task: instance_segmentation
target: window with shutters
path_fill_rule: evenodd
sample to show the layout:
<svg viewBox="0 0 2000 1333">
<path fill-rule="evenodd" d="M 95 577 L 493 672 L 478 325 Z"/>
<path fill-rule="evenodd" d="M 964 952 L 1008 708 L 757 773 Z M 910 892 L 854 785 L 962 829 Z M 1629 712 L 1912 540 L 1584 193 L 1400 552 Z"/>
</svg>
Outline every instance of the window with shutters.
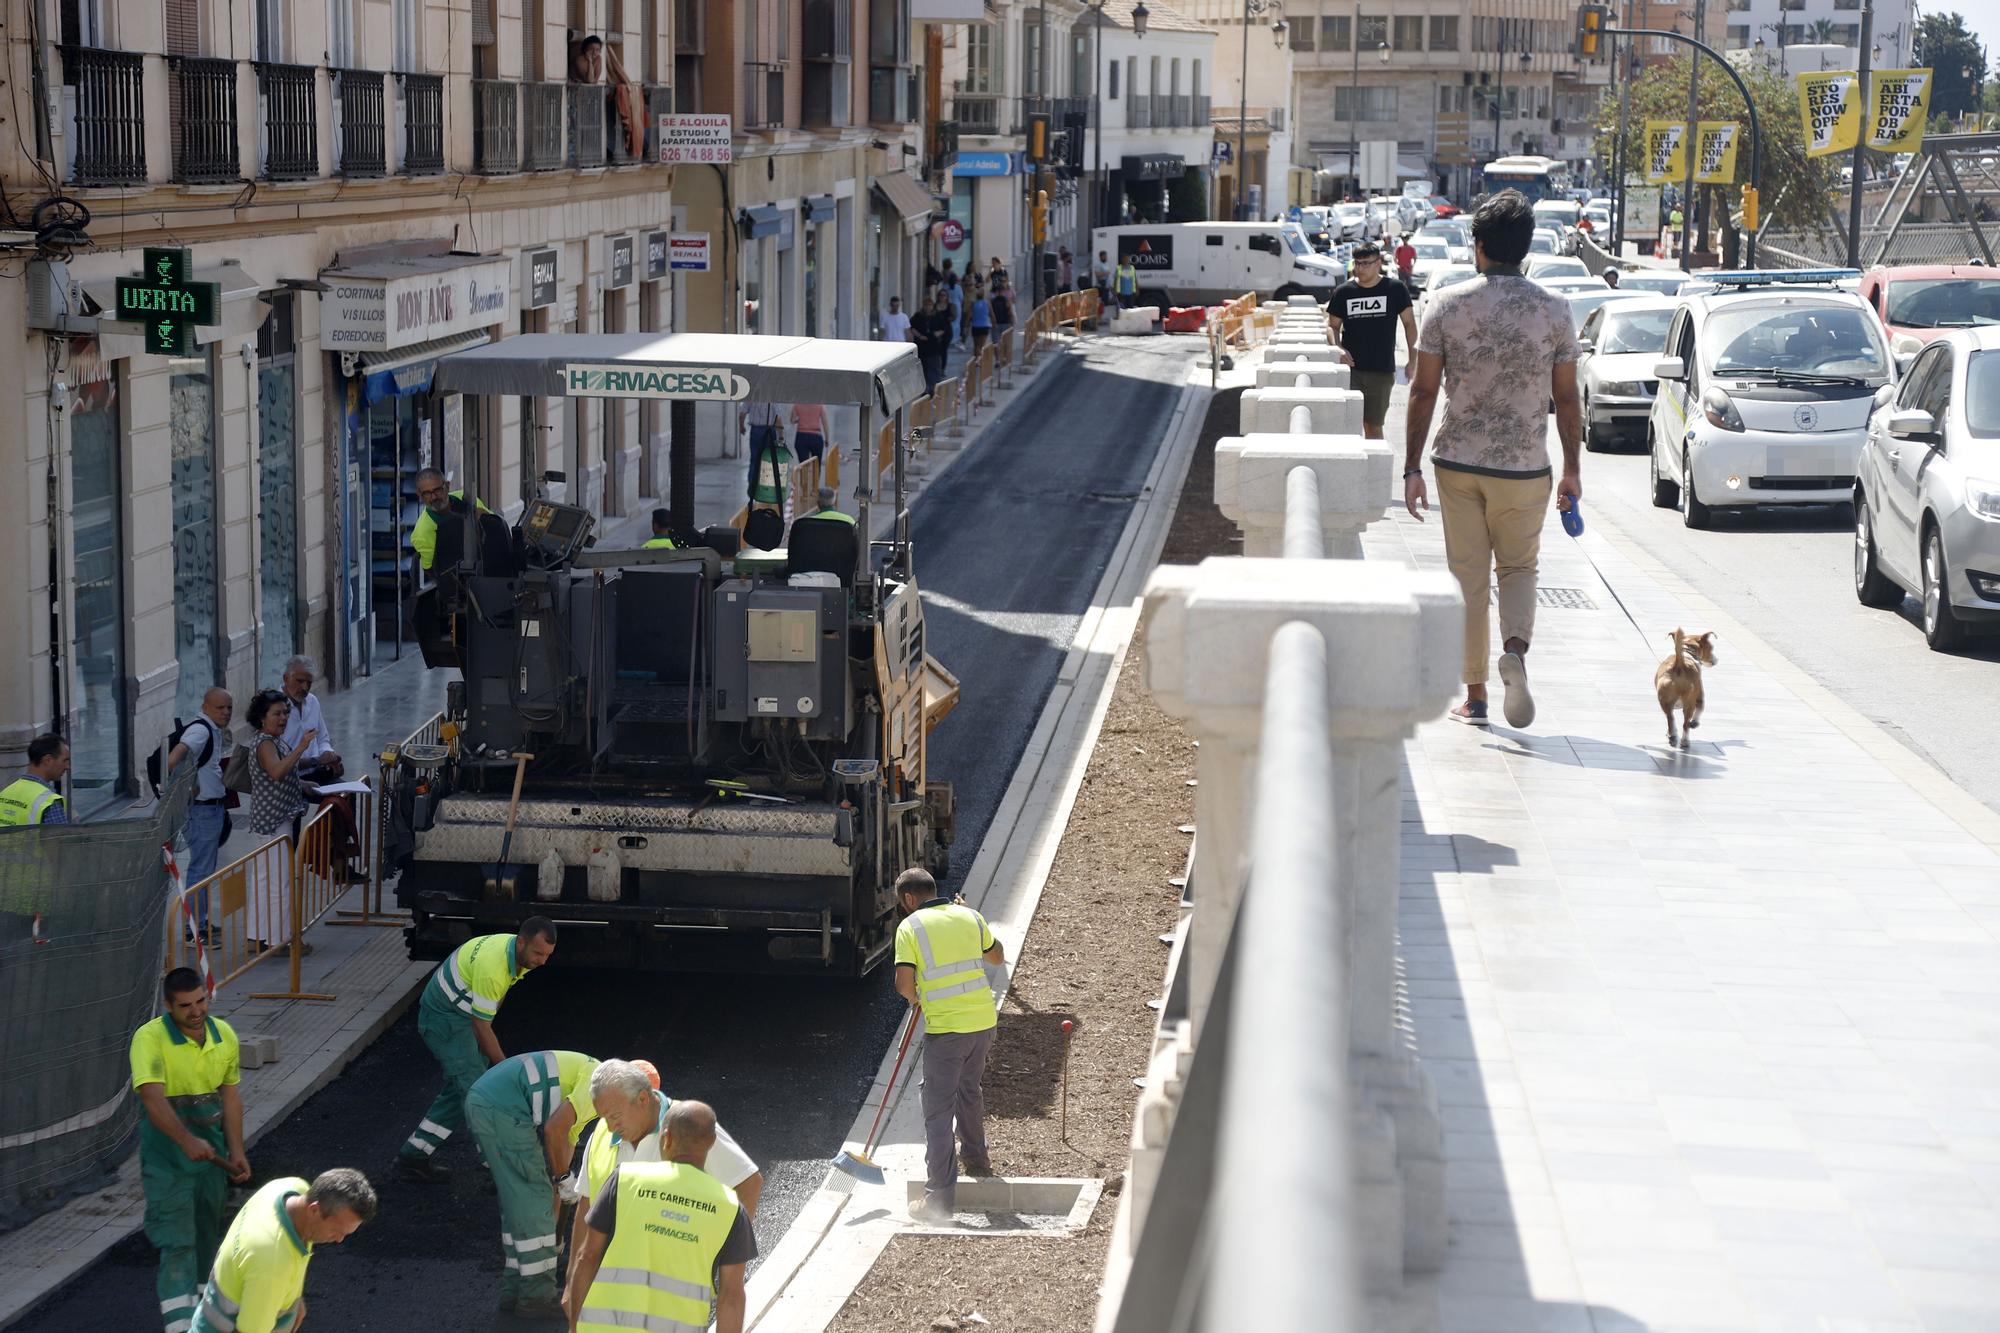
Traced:
<svg viewBox="0 0 2000 1333">
<path fill-rule="evenodd" d="M 419 0 L 393 0 L 392 11 L 394 69 L 403 72 L 423 72 L 422 21 L 422 6 Z"/>
<path fill-rule="evenodd" d="M 1398 16 L 1394 19 L 1393 32 L 1393 48 L 1398 51 L 1421 51 L 1423 47 L 1423 32 L 1425 19 L 1421 16 Z"/>
<path fill-rule="evenodd" d="M 1352 20 L 1350 16 L 1332 16 L 1322 15 L 1320 19 L 1320 46 L 1322 50 L 1346 52 L 1350 49 Z"/>
<path fill-rule="evenodd" d="M 110 41 L 101 0 L 61 0 L 59 18 L 59 32 L 60 44 L 65 47 L 109 48 Z"/>
<path fill-rule="evenodd" d="M 1457 51 L 1459 43 L 1458 27 L 1459 19 L 1457 15 L 1435 16 L 1429 18 L 1429 49 L 1433 51 Z"/>
<path fill-rule="evenodd" d="M 327 0 L 328 43 L 327 48 L 327 64 L 334 69 L 350 69 L 356 67 L 355 15 L 354 0 Z"/>
<path fill-rule="evenodd" d="M 197 57 L 203 54 L 201 26 L 201 6 L 199 0 L 165 0 L 163 17 L 166 54 L 170 56 Z"/>
<path fill-rule="evenodd" d="M 255 59 L 261 63 L 284 63 L 287 58 L 287 0 L 256 0 L 253 15 L 255 30 L 253 36 Z"/>
</svg>

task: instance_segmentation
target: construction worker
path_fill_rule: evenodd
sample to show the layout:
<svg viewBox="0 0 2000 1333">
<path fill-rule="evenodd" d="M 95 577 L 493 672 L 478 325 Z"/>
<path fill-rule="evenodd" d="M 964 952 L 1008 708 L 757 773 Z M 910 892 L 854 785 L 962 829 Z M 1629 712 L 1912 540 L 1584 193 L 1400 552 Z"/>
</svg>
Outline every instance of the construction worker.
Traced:
<svg viewBox="0 0 2000 1333">
<path fill-rule="evenodd" d="M 676 545 L 669 533 L 671 521 L 670 511 L 665 508 L 654 508 L 651 515 L 651 538 L 644 543 L 641 549 L 676 549 Z"/>
<path fill-rule="evenodd" d="M 911 1213 L 916 1220 L 941 1224 L 952 1218 L 956 1176 L 952 1128 L 956 1120 L 959 1156 L 967 1175 L 990 1175 L 983 1125 L 983 1071 L 997 1024 L 997 1008 L 983 964 L 1003 965 L 1005 953 L 984 918 L 975 910 L 940 894 L 930 873 L 914 867 L 899 874 L 895 887 L 904 918 L 898 927 L 895 944 L 895 986 L 900 995 L 922 1010 L 926 1031 L 921 1099 L 926 1131 L 926 1195 Z"/>
<path fill-rule="evenodd" d="M 1116 270 L 1116 285 L 1117 303 L 1120 309 L 1127 309 L 1137 304 L 1137 282 L 1136 267 L 1122 256 Z"/>
<path fill-rule="evenodd" d="M 821 486 L 817 492 L 818 507 L 812 512 L 801 517 L 798 521 L 821 520 L 837 522 L 852 526 L 856 525 L 856 518 L 837 509 L 838 495 L 835 488 Z"/>
<path fill-rule="evenodd" d="M 734 1191 L 701 1169 L 716 1136 L 715 1114 L 705 1103 L 684 1100 L 673 1103 L 663 1128 L 663 1161 L 620 1164 L 592 1202 L 566 1305 L 572 1330 L 608 1333 L 633 1328 L 698 1331 L 709 1327 L 710 1301 L 715 1301 L 715 1333 L 742 1333 L 746 1307 L 744 1271 L 758 1251 L 750 1220 Z"/>
<path fill-rule="evenodd" d="M 334 1167 L 310 1182 L 297 1176 L 272 1180 L 251 1196 L 230 1227 L 194 1315 L 190 1333 L 292 1333 L 305 1321 L 304 1280 L 314 1246 L 340 1243 L 376 1215 L 377 1196 L 361 1171 Z"/>
<path fill-rule="evenodd" d="M 27 766 L 22 774 L 0 791 L 0 829 L 41 824 L 62 824 L 70 822 L 59 784 L 70 767 L 70 747 L 62 738 L 53 734 L 43 734 L 32 739 L 27 750 Z"/>
<path fill-rule="evenodd" d="M 558 1262 L 554 1184 L 568 1174 L 581 1130 L 596 1114 L 591 1096 L 591 1077 L 600 1062 L 589 1056 L 569 1051 L 541 1051 L 515 1056 L 498 1063 L 477 1081 L 465 1101 L 466 1118 L 490 1167 L 500 1202 L 504 1272 L 500 1309 L 523 1318 L 560 1318 L 564 1314 L 557 1298 Z"/>
<path fill-rule="evenodd" d="M 189 1328 L 204 1280 L 222 1241 L 228 1183 L 247 1181 L 252 1171 L 244 1150 L 238 1038 L 229 1024 L 209 1015 L 209 995 L 199 973 L 185 966 L 169 971 L 162 986 L 167 1012 L 136 1029 L 130 1044 L 131 1083 L 144 1111 L 140 1132 L 141 1183 L 145 1201 L 145 1234 L 160 1252 L 156 1288 L 166 1333 L 181 1333 Z"/>
<path fill-rule="evenodd" d="M 581 1169 L 576 1178 L 576 1199 L 586 1204 L 596 1199 L 616 1168 L 632 1162 L 652 1163 L 662 1161 L 662 1141 L 674 1100 L 659 1090 L 658 1076 L 649 1062 L 613 1059 L 601 1063 L 591 1076 L 591 1098 L 599 1118 L 581 1153 Z M 746 1216 L 753 1219 L 764 1181 L 760 1170 L 718 1122 L 707 1155 L 697 1163 L 707 1174 L 734 1190 Z M 571 1278 L 574 1282 L 576 1258 L 583 1252 L 587 1238 L 586 1208 L 578 1208 L 571 1227 Z"/>
<path fill-rule="evenodd" d="M 538 916 L 525 919 L 517 933 L 480 936 L 468 941 L 439 965 L 424 988 L 419 1009 L 419 1033 L 443 1069 L 446 1084 L 398 1154 L 398 1173 L 418 1181 L 435 1182 L 447 1178 L 450 1170 L 434 1160 L 436 1152 L 465 1122 L 464 1102 L 468 1092 L 487 1070 L 506 1058 L 491 1025 L 508 992 L 527 972 L 548 963 L 556 945 L 556 928 L 550 920 Z"/>
<path fill-rule="evenodd" d="M 424 468 L 416 476 L 417 495 L 422 507 L 410 534 L 409 545 L 418 555 L 422 568 L 431 571 L 436 557 L 441 521 L 454 515 L 463 517 L 466 502 L 463 491 L 448 491 L 448 483 L 442 472 L 433 468 Z M 447 538 L 448 551 L 447 568 L 457 565 L 462 537 Z M 481 500 L 477 506 L 481 515 L 490 512 Z"/>
</svg>

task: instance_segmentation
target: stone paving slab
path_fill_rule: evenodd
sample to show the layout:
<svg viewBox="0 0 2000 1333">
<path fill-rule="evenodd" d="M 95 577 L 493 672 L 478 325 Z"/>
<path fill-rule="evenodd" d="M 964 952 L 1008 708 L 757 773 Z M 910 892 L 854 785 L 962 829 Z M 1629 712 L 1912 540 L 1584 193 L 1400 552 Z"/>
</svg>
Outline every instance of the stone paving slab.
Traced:
<svg viewBox="0 0 2000 1333">
<path fill-rule="evenodd" d="M 2000 820 L 1599 524 L 1573 542 L 1551 515 L 1543 542 L 1542 585 L 1582 590 L 1596 609 L 1541 609 L 1530 662 L 1540 716 L 1527 731 L 1432 723 L 1406 749 L 1401 919 L 1409 1027 L 1438 1088 L 1446 1134 L 1451 1250 L 1442 1275 L 1413 1284 L 1395 1326 L 1446 1330 L 1988 1330 L 2000 1328 L 2000 1006 Z M 1718 632 L 1707 715 L 1690 752 L 1670 750 L 1650 679 L 1674 626 Z M 1366 537 L 1367 558 L 1443 568 L 1440 524 L 1414 522 L 1398 508 Z"/>
</svg>

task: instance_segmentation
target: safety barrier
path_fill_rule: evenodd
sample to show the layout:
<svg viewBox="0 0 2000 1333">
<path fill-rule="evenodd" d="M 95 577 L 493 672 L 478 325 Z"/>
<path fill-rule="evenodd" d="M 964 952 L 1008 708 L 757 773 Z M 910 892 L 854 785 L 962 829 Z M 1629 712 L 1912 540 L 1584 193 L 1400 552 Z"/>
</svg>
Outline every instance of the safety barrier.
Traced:
<svg viewBox="0 0 2000 1333">
<path fill-rule="evenodd" d="M 995 350 L 990 344 L 979 352 L 974 360 L 978 367 L 979 397 L 977 405 L 981 407 L 991 406 L 994 400 L 993 396 L 995 372 Z"/>
</svg>

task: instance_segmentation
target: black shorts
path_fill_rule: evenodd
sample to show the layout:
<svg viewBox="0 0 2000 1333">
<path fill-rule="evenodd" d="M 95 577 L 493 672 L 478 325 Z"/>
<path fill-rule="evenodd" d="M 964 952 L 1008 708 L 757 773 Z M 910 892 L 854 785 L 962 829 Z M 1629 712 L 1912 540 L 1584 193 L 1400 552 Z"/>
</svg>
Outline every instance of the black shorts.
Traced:
<svg viewBox="0 0 2000 1333">
<path fill-rule="evenodd" d="M 1367 371 L 1355 370 L 1351 372 L 1351 385 L 1363 395 L 1364 425 L 1381 426 L 1385 420 L 1395 381 L 1395 371 Z"/>
</svg>

